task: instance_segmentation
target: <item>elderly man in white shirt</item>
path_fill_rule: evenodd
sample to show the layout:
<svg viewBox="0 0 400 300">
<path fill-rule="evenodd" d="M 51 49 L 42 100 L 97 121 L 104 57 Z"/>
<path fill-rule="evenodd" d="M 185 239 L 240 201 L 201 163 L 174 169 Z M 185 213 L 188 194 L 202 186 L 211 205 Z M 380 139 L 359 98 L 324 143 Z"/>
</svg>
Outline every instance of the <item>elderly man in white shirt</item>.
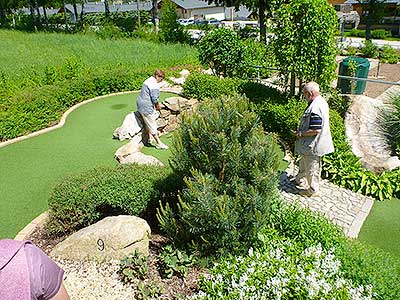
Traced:
<svg viewBox="0 0 400 300">
<path fill-rule="evenodd" d="M 301 158 L 299 164 L 299 171 L 295 179 L 296 184 L 303 188 L 300 192 L 301 195 L 308 196 L 318 196 L 319 192 L 321 177 L 321 156 L 334 152 L 334 148 L 330 130 L 329 119 L 329 109 L 328 104 L 324 98 L 320 95 L 319 85 L 315 82 L 308 82 L 303 89 L 303 94 L 309 104 L 302 116 L 299 128 L 294 132 L 297 138 L 295 148 L 295 152 L 300 154 Z"/>
</svg>

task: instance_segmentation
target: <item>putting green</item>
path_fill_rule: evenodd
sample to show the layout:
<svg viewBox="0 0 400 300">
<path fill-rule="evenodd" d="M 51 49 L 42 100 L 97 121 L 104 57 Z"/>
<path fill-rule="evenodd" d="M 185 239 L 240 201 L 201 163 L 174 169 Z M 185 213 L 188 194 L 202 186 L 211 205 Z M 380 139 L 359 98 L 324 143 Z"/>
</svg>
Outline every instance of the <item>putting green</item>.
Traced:
<svg viewBox="0 0 400 300">
<path fill-rule="evenodd" d="M 0 238 L 12 238 L 33 219 L 47 209 L 47 202 L 49 194 L 56 182 L 67 175 L 79 173 L 97 166 L 114 166 L 118 164 L 113 156 L 116 150 L 127 141 L 112 140 L 112 134 L 115 128 L 121 125 L 126 114 L 136 110 L 136 101 L 137 93 L 107 97 L 84 105 L 76 109 L 68 116 L 65 124 L 62 128 L 0 148 L 0 234 Z M 163 151 L 152 148 L 145 149 L 144 153 L 156 156 L 166 165 L 170 151 Z M 170 144 L 170 135 L 162 136 L 163 143 Z M 161 93 L 161 100 L 174 95 L 167 93 Z"/>
</svg>

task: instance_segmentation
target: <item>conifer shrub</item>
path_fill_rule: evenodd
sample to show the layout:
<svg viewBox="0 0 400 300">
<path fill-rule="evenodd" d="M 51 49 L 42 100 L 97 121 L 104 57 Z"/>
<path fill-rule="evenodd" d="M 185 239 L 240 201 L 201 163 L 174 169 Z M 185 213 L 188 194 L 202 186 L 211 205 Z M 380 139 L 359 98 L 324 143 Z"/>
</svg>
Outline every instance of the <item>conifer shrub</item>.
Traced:
<svg viewBox="0 0 400 300">
<path fill-rule="evenodd" d="M 110 215 L 126 214 L 140 216 L 150 207 L 156 204 L 162 195 L 167 193 L 168 189 L 174 187 L 174 180 L 170 180 L 170 169 L 157 167 L 133 164 L 128 166 L 106 167 L 100 167 L 75 175 L 70 176 L 63 179 L 57 184 L 51 193 L 49 200 L 49 220 L 46 226 L 47 230 L 50 234 L 57 235 L 69 233 L 94 223 L 103 218 Z"/>
<path fill-rule="evenodd" d="M 228 251 L 236 251 L 248 247 L 255 239 L 258 231 L 266 225 L 272 202 L 277 196 L 277 171 L 279 164 L 279 149 L 273 137 L 264 133 L 257 115 L 251 110 L 251 106 L 246 98 L 237 95 L 204 101 L 195 114 L 185 117 L 181 126 L 174 136 L 171 164 L 172 168 L 179 178 L 183 178 L 186 186 L 180 195 L 178 203 L 165 203 L 161 205 L 157 215 L 162 228 L 176 244 L 185 245 L 192 244 L 204 254 Z"/>
</svg>

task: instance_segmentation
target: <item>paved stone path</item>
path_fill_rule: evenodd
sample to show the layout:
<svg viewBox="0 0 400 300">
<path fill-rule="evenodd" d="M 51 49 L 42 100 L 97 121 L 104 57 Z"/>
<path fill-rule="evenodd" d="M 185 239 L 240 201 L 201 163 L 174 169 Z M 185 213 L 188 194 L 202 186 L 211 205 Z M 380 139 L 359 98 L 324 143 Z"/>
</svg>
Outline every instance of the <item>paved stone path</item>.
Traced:
<svg viewBox="0 0 400 300">
<path fill-rule="evenodd" d="M 357 238 L 361 228 L 373 205 L 374 199 L 345 189 L 337 186 L 324 179 L 319 194 L 321 196 L 313 197 L 304 197 L 298 194 L 300 190 L 289 180 L 289 176 L 296 175 L 296 168 L 292 162 L 285 172 L 281 175 L 279 187 L 282 195 L 285 200 L 291 203 L 297 203 L 302 207 L 308 207 L 310 210 L 321 213 L 334 223 L 342 227 L 346 236 L 353 238 Z"/>
</svg>

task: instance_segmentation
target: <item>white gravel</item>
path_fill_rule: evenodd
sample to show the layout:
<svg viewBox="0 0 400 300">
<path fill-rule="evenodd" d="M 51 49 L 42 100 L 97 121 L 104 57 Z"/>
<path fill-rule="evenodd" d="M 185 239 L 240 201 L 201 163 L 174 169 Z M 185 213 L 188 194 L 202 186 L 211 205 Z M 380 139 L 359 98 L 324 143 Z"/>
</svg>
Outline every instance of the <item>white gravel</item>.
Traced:
<svg viewBox="0 0 400 300">
<path fill-rule="evenodd" d="M 113 261 L 105 263 L 85 262 L 76 262 L 58 259 L 54 259 L 65 272 L 64 279 L 65 277 L 64 283 L 69 294 L 71 300 L 122 300 L 135 299 L 135 289 L 131 286 L 125 285 L 119 280 L 117 272 L 118 270 L 118 261 Z"/>
</svg>

